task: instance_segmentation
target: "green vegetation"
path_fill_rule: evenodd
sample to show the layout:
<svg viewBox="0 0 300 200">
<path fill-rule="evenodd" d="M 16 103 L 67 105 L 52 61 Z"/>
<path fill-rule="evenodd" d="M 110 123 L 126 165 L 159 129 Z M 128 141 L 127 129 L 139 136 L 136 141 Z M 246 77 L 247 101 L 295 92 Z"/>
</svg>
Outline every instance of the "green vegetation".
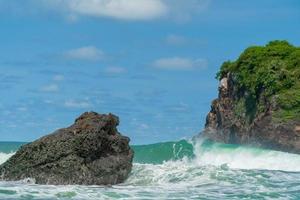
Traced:
<svg viewBox="0 0 300 200">
<path fill-rule="evenodd" d="M 240 91 L 245 91 L 248 95 L 245 97 L 246 101 L 251 100 L 250 102 L 251 106 L 245 109 L 249 111 L 252 110 L 251 119 L 253 116 L 253 109 L 256 112 L 260 112 L 264 111 L 264 108 L 259 100 L 262 94 L 263 95 L 270 100 L 272 96 L 275 98 L 279 108 L 274 114 L 274 118 L 281 120 L 300 119 L 300 48 L 292 45 L 285 41 L 273 41 L 264 46 L 253 46 L 246 49 L 235 62 L 228 61 L 224 62 L 220 70 L 217 74 L 217 78 L 220 80 L 230 72 L 236 79 L 237 86 Z M 239 111 L 241 109 L 239 104 L 238 109 Z"/>
<path fill-rule="evenodd" d="M 236 103 L 234 112 L 235 116 L 236 116 L 240 119 L 242 119 L 246 117 L 245 115 L 246 113 L 246 109 L 245 100 L 243 99 L 239 99 Z"/>
</svg>

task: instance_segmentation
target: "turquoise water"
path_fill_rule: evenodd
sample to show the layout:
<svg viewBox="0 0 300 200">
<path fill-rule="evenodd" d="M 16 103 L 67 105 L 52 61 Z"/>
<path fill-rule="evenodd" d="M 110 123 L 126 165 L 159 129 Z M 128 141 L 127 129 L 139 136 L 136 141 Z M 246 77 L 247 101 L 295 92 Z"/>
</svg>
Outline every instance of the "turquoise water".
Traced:
<svg viewBox="0 0 300 200">
<path fill-rule="evenodd" d="M 200 140 L 191 142 L 183 140 L 178 142 L 171 142 L 139 146 L 133 146 L 135 151 L 135 155 L 133 170 L 130 176 L 126 182 L 122 184 L 108 187 L 94 186 L 54 186 L 36 185 L 27 181 L 15 182 L 0 182 L 0 199 L 21 199 L 25 200 L 30 199 L 76 199 L 80 200 L 99 199 L 129 199 L 174 199 L 172 200 L 188 199 L 300 199 L 300 155 L 240 146 L 203 142 Z M 0 163 L 2 163 L 12 155 L 18 148 L 22 144 L 18 143 L 0 143 Z"/>
<path fill-rule="evenodd" d="M 26 143 L 18 142 L 0 142 L 0 152 L 3 153 L 10 153 L 15 151 L 22 145 Z"/>
</svg>

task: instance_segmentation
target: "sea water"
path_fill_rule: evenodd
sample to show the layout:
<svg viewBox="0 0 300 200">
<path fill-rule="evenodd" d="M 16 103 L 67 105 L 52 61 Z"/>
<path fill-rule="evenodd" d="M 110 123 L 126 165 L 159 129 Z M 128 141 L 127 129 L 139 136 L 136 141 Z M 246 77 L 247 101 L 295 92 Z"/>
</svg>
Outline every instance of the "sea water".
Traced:
<svg viewBox="0 0 300 200">
<path fill-rule="evenodd" d="M 300 199 L 300 155 L 235 145 L 230 145 L 205 142 L 199 140 L 189 141 L 184 140 L 177 142 L 171 142 L 139 146 L 133 146 L 135 153 L 135 157 L 132 172 L 126 182 L 122 184 L 111 186 L 65 186 L 37 185 L 28 181 L 12 182 L 0 182 L 0 200 L 11 199 L 16 200 L 21 199 L 25 200 L 30 199 L 47 199 L 51 200 L 56 199 L 80 199 L 84 200 L 95 199 L 99 200 L 122 199 L 141 199 L 145 200 L 156 199 L 171 199 L 175 200 L 186 199 L 231 199 Z M 2 163 L 10 157 L 23 144 L 17 143 L 0 143 L 0 163 Z"/>
</svg>

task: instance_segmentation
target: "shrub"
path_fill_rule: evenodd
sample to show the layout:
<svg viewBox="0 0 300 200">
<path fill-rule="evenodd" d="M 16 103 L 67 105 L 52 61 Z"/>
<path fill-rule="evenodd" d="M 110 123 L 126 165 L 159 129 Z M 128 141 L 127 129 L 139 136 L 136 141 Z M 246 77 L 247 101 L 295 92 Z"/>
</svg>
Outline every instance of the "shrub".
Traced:
<svg viewBox="0 0 300 200">
<path fill-rule="evenodd" d="M 247 91 L 252 97 L 257 104 L 259 104 L 259 98 L 262 93 L 263 92 L 266 97 L 270 97 L 274 95 L 278 95 L 278 104 L 281 109 L 281 115 L 277 116 L 284 116 L 285 112 L 291 118 L 295 117 L 299 118 L 300 104 L 300 48 L 292 45 L 285 41 L 270 41 L 266 46 L 253 46 L 246 49 L 239 57 L 236 61 L 228 61 L 224 62 L 216 76 L 216 78 L 220 80 L 229 73 L 230 73 L 236 77 L 237 82 L 236 82 L 238 89 Z M 265 109 L 261 108 L 257 111 Z M 253 113 L 251 113 L 252 117 Z"/>
</svg>

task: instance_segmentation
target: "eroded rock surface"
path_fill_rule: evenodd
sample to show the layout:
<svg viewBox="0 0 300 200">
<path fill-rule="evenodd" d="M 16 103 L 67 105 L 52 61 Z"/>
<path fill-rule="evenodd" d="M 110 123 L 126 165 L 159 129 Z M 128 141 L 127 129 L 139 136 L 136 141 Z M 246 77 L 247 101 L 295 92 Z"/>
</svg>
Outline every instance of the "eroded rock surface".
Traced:
<svg viewBox="0 0 300 200">
<path fill-rule="evenodd" d="M 254 101 L 250 97 L 246 90 L 240 90 L 234 76 L 229 73 L 220 82 L 218 99 L 213 100 L 210 111 L 207 115 L 205 129 L 203 133 L 204 136 L 214 141 L 235 144 L 247 144 L 271 149 L 296 153 L 300 153 L 300 121 L 296 119 L 281 121 L 275 120 L 273 117 L 273 113 L 280 109 L 276 101 L 276 96 L 269 98 L 265 97 L 263 89 L 260 95 L 260 98 Z"/>
<path fill-rule="evenodd" d="M 129 138 L 121 135 L 116 128 L 119 123 L 118 117 L 112 114 L 98 114 L 94 112 L 86 112 L 76 119 L 74 124 L 67 128 L 60 129 L 51 134 L 41 138 L 31 143 L 22 146 L 19 151 L 0 167 L 1 180 L 12 181 L 22 180 L 28 178 L 34 178 L 37 184 L 46 184 L 63 185 L 70 184 L 93 185 L 99 185 L 116 184 L 125 181 L 131 171 L 132 167 L 133 152 L 129 145 Z"/>
</svg>

